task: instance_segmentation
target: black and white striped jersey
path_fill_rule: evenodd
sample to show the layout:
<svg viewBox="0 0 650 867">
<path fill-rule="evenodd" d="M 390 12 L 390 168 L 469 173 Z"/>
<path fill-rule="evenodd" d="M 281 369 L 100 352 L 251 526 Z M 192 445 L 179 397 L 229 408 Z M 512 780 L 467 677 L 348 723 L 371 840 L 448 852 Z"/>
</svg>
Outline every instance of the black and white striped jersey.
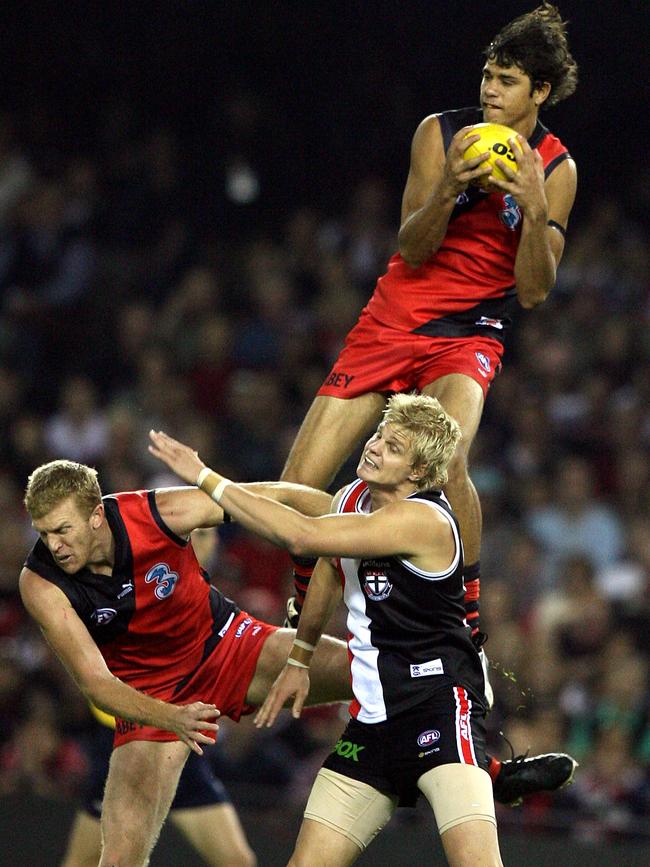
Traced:
<svg viewBox="0 0 650 867">
<path fill-rule="evenodd" d="M 455 542 L 453 559 L 446 570 L 438 573 L 425 572 L 404 558 L 397 556 L 368 559 L 338 558 L 337 565 L 343 584 L 344 599 L 348 610 L 347 624 L 353 690 L 355 698 L 350 707 L 351 715 L 363 723 L 381 722 L 423 701 L 443 686 L 458 685 L 466 688 L 474 701 L 484 706 L 484 680 L 480 661 L 465 620 L 462 547 L 457 521 L 443 493 L 431 490 L 412 494 L 408 499 L 417 502 L 424 502 L 444 515 L 450 523 Z M 365 482 L 357 480 L 345 489 L 338 506 L 338 513 L 368 513 L 371 506 L 370 493 Z"/>
</svg>

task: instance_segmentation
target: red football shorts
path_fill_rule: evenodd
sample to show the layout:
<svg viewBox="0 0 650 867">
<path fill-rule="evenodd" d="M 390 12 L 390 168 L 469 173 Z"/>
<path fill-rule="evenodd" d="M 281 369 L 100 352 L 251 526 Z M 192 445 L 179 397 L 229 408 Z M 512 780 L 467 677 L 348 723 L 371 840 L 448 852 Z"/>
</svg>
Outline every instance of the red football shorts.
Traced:
<svg viewBox="0 0 650 867">
<path fill-rule="evenodd" d="M 238 721 L 241 715 L 252 713 L 255 708 L 245 703 L 246 694 L 253 677 L 259 656 L 265 641 L 278 627 L 255 619 L 244 611 L 237 615 L 215 649 L 183 688 L 172 695 L 169 690 L 147 692 L 151 696 L 179 705 L 186 705 L 198 701 L 215 704 L 222 715 Z M 136 740 L 172 742 L 179 739 L 175 733 L 117 718 L 116 725 L 114 747 Z"/>
<path fill-rule="evenodd" d="M 443 376 L 454 373 L 464 374 L 479 383 L 486 395 L 492 381 L 500 368 L 504 346 L 494 338 L 478 336 L 464 338 L 432 337 L 395 329 L 383 324 L 364 311 L 353 329 L 349 332 L 343 349 L 317 394 L 349 399 L 371 392 L 402 392 L 414 390 L 421 391 L 426 386 Z"/>
</svg>

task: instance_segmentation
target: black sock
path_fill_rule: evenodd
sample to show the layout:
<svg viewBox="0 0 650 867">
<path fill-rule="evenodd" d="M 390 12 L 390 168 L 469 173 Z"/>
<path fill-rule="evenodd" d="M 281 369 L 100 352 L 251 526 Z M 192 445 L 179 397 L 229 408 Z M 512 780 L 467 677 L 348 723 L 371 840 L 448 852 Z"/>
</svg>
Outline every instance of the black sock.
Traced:
<svg viewBox="0 0 650 867">
<path fill-rule="evenodd" d="M 317 558 L 292 556 L 293 568 L 293 576 L 295 592 L 295 605 L 298 612 L 302 611 L 301 610 L 313 571 L 317 562 Z"/>
</svg>

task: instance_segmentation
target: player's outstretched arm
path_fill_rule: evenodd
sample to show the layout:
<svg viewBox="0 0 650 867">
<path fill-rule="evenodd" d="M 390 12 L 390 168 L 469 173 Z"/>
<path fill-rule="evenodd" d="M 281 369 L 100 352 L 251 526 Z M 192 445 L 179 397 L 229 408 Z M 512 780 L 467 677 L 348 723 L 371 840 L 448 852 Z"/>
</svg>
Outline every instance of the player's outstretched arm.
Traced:
<svg viewBox="0 0 650 867">
<path fill-rule="evenodd" d="M 286 664 L 276 679 L 263 704 L 256 714 L 254 722 L 258 728 L 272 726 L 280 710 L 292 699 L 292 714 L 294 718 L 299 718 L 310 688 L 309 667 L 313 653 L 325 627 L 341 598 L 341 584 L 337 571 L 329 560 L 320 558 L 311 579 L 301 614 L 295 641 Z"/>
<path fill-rule="evenodd" d="M 322 515 L 318 517 L 308 516 L 284 504 L 254 492 L 250 487 L 234 483 L 202 464 L 196 453 L 166 435 L 151 431 L 149 450 L 184 478 L 189 478 L 198 467 L 202 467 L 196 480 L 200 487 L 238 522 L 247 529 L 298 556 L 328 556 L 361 557 L 400 555 L 412 557 L 427 556 L 436 548 L 437 526 L 442 522 L 443 532 L 448 534 L 450 525 L 425 504 L 404 500 L 397 501 L 369 514 Z M 184 454 L 178 461 L 175 456 L 179 450 Z M 440 568 L 434 564 L 423 568 Z M 193 453 L 189 459 L 184 451 Z M 422 532 L 428 525 L 430 532 Z M 440 552 L 433 551 L 434 559 Z M 171 521 L 161 512 L 166 521 Z"/>
<path fill-rule="evenodd" d="M 213 526 L 223 521 L 224 511 L 209 495 L 191 488 L 162 489 L 157 492 L 157 503 L 161 516 L 172 530 L 179 535 L 185 536 L 198 527 Z M 302 485 L 286 482 L 255 482 L 240 484 L 239 487 L 292 507 L 305 515 L 316 516 L 327 514 L 331 511 L 332 496 L 325 492 Z M 193 486 L 198 485 L 201 472 L 208 469 L 195 450 L 160 431 L 150 431 L 149 452 L 164 463 L 184 481 Z M 213 472 L 213 477 L 223 478 Z"/>
<path fill-rule="evenodd" d="M 114 716 L 173 732 L 191 749 L 201 755 L 203 751 L 200 745 L 214 742 L 214 737 L 205 734 L 206 730 L 217 733 L 218 725 L 214 720 L 220 715 L 215 705 L 198 702 L 186 706 L 174 705 L 145 695 L 117 678 L 110 672 L 95 642 L 65 595 L 60 589 L 31 570 L 24 568 L 19 579 L 19 588 L 25 607 L 38 624 L 45 638 L 77 684 L 85 697 L 100 709 Z"/>
</svg>

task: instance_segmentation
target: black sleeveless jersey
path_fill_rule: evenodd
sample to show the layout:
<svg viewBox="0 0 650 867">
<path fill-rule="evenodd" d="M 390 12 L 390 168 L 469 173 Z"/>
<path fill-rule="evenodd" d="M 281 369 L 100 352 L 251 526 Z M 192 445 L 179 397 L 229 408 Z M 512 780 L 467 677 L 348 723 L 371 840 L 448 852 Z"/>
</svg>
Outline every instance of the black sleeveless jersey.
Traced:
<svg viewBox="0 0 650 867">
<path fill-rule="evenodd" d="M 484 707 L 484 680 L 479 656 L 471 641 L 471 634 L 465 619 L 462 546 L 457 521 L 444 495 L 439 490 L 413 493 L 408 499 L 417 502 L 424 502 L 444 515 L 450 523 L 455 541 L 454 557 L 446 570 L 438 573 L 425 572 L 407 560 L 397 556 L 369 559 L 340 558 L 336 563 L 343 582 L 344 597 L 348 610 L 348 645 L 351 657 L 352 686 L 355 698 L 350 707 L 352 716 L 365 723 L 380 722 L 422 702 L 443 686 L 458 685 L 465 687 L 478 705 Z M 338 513 L 369 512 L 370 494 L 365 482 L 357 480 L 346 489 L 339 503 Z"/>
</svg>

